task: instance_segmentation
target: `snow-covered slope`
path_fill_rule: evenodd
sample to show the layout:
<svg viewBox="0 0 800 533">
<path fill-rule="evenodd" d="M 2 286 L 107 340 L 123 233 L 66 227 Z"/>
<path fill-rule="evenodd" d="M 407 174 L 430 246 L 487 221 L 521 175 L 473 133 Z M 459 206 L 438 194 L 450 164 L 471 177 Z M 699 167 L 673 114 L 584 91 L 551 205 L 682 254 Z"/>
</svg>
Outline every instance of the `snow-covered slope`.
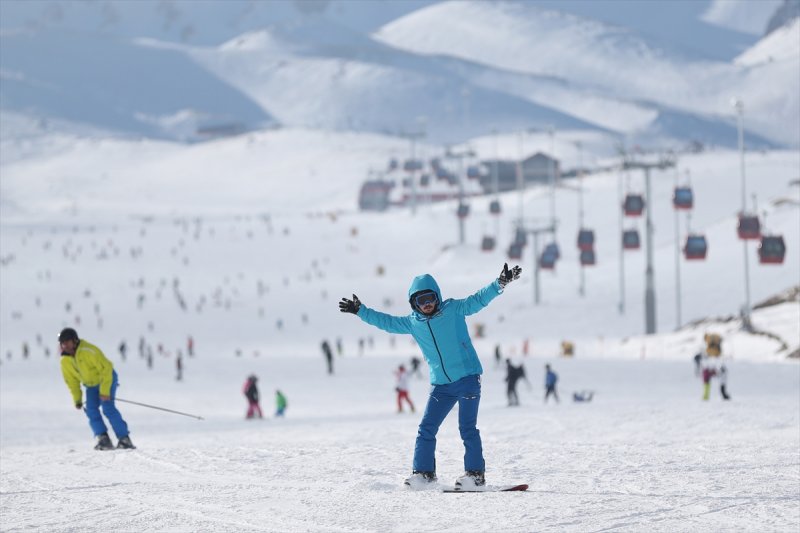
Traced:
<svg viewBox="0 0 800 533">
<path fill-rule="evenodd" d="M 730 116 L 730 96 L 735 95 L 752 103 L 751 111 L 758 119 L 752 124 L 756 131 L 776 141 L 796 145 L 800 140 L 794 127 L 798 119 L 797 103 L 800 92 L 800 57 L 794 57 L 782 67 L 754 73 L 726 63 L 688 60 L 652 46 L 630 31 L 554 11 L 543 10 L 531 4 L 468 2 L 444 2 L 409 14 L 381 28 L 375 35 L 377 39 L 396 47 L 423 54 L 444 54 L 512 71 L 556 77 L 591 86 L 603 94 L 613 94 L 618 98 L 650 101 L 702 116 Z M 436 31 L 448 20 L 448 32 Z M 774 80 L 775 84 L 763 84 L 764 79 Z M 505 32 L 494 32 L 497 27 L 505 27 Z M 773 87 L 783 88 L 778 95 Z"/>
<path fill-rule="evenodd" d="M 0 33 L 0 71 L 2 107 L 7 110 L 19 110 L 46 119 L 64 119 L 106 129 L 141 136 L 187 140 L 198 139 L 197 130 L 204 126 L 231 125 L 242 131 L 262 127 L 274 122 L 265 111 L 228 84 L 212 75 L 181 54 L 171 50 L 155 50 L 107 35 L 57 31 L 37 32 L 24 30 Z"/>
<path fill-rule="evenodd" d="M 220 350 L 231 351 L 233 339 L 259 344 L 264 327 L 272 329 L 279 318 L 285 321 L 284 331 L 269 341 L 270 349 L 315 352 L 316 342 L 295 319 L 305 313 L 315 326 L 315 335 L 357 334 L 357 323 L 339 324 L 326 319 L 336 295 L 357 292 L 366 303 L 393 312 L 407 312 L 402 297 L 411 278 L 425 269 L 439 277 L 447 294 L 466 295 L 497 275 L 512 235 L 512 223 L 519 214 L 519 198 L 513 193 L 502 196 L 505 214 L 497 223 L 488 213 L 489 197 L 472 200 L 472 215 L 466 222 L 467 245 L 457 246 L 458 231 L 453 203 L 423 206 L 415 218 L 403 210 L 381 215 L 355 212 L 357 190 L 370 168 L 383 168 L 390 157 L 406 153 L 409 145 L 393 138 L 286 129 L 196 145 L 143 141 L 80 139 L 42 156 L 13 159 L 2 167 L 4 255 L 17 257 L 4 271 L 2 328 L 15 334 L 7 342 L 16 343 L 37 331 L 18 327 L 11 317 L 18 301 L 24 315 L 44 313 L 33 306 L 34 271 L 59 259 L 61 250 L 84 249 L 78 263 L 58 269 L 65 290 L 48 304 L 40 323 L 74 320 L 61 311 L 64 300 L 76 301 L 86 284 L 86 269 L 100 269 L 91 276 L 113 300 L 100 301 L 108 328 L 122 327 L 136 313 L 137 331 L 146 332 L 148 320 L 176 322 L 174 303 L 139 315 L 135 306 L 140 290 L 127 284 L 148 272 L 171 272 L 184 278 L 190 308 L 230 282 L 240 333 L 217 340 Z M 580 270 L 574 240 L 578 230 L 577 197 L 572 181 L 556 191 L 555 202 L 563 259 L 554 273 L 542 273 L 542 307 L 532 307 L 532 255 L 528 247 L 521 262 L 528 275 L 505 297 L 507 308 L 490 308 L 480 317 L 493 341 L 514 342 L 527 335 L 538 339 L 535 350 L 553 354 L 562 338 L 578 338 L 581 354 L 615 353 L 622 338 L 643 332 L 644 253 L 625 254 L 627 315 L 616 313 L 619 296 L 619 177 L 615 172 L 594 174 L 586 183 L 585 225 L 596 230 L 598 266 L 586 270 L 587 297 L 576 297 Z M 736 239 L 735 218 L 740 206 L 737 153 L 724 151 L 681 157 L 679 173 L 690 172 L 697 201 L 690 229 L 705 232 L 711 247 L 706 262 L 682 263 L 683 323 L 702 318 L 735 314 L 743 301 L 742 244 Z M 800 283 L 800 227 L 798 215 L 797 152 L 772 152 L 747 154 L 748 191 L 757 194 L 760 208 L 768 210 L 767 229 L 784 235 L 789 252 L 782 266 L 755 266 L 755 246 L 750 245 L 753 302 Z M 655 172 L 653 182 L 659 332 L 676 328 L 674 214 L 670 202 L 676 172 Z M 556 152 L 569 166 L 577 161 L 608 163 L 610 148 L 603 138 L 557 133 Z M 527 216 L 549 216 L 551 202 L 546 189 L 528 189 L 522 205 Z M 207 329 L 230 315 L 180 313 L 183 330 Z M 93 231 L 50 237 L 50 225 L 65 221 L 82 228 L 102 224 Z M 521 138 L 525 153 L 550 149 L 546 132 Z M 498 137 L 498 155 L 517 156 L 520 146 L 518 136 Z M 499 227 L 497 251 L 483 254 L 478 247 L 483 234 L 495 234 L 495 223 Z M 633 172 L 621 180 L 625 191 L 643 191 L 642 175 Z M 255 295 L 256 278 L 274 287 L 265 308 Z M 493 137 L 475 141 L 480 158 L 494 157 Z M 141 244 L 146 244 L 146 257 L 128 265 L 122 258 Z M 767 338 L 758 356 L 777 350 Z M 680 220 L 679 242 L 684 240 L 688 221 Z M 695 348 L 689 343 L 673 355 L 682 357 Z M 131 221 L 130 217 L 157 217 L 149 224 Z M 420 147 L 428 157 L 439 155 L 432 147 Z M 122 253 L 95 263 L 92 256 Z M 390 273 L 384 277 L 374 275 L 380 264 Z M 585 151 L 580 157 L 573 142 L 581 140 Z M 212 235 L 229 236 L 220 243 Z M 42 139 L 30 142 L 52 145 Z"/>
</svg>

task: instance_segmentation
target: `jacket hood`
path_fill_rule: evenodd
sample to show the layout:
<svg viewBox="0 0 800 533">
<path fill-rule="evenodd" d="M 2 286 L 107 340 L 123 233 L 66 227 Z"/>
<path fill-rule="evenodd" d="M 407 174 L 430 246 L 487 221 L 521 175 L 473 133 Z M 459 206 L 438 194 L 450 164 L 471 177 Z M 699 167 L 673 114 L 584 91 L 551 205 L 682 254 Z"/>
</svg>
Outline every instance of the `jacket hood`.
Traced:
<svg viewBox="0 0 800 533">
<path fill-rule="evenodd" d="M 425 274 L 414 277 L 408 292 L 409 303 L 412 295 L 420 291 L 431 290 L 435 292 L 440 302 L 442 302 L 442 298 L 440 289 L 435 279 L 429 274 Z"/>
</svg>

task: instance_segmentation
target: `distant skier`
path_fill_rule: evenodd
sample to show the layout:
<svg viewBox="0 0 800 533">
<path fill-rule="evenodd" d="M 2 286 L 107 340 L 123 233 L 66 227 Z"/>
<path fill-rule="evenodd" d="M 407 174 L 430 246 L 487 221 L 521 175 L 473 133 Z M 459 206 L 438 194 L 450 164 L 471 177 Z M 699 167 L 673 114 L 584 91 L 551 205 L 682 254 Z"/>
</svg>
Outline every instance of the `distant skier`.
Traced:
<svg viewBox="0 0 800 533">
<path fill-rule="evenodd" d="M 405 366 L 401 364 L 395 372 L 396 380 L 396 385 L 395 389 L 397 394 L 397 409 L 398 413 L 403 413 L 403 399 L 407 402 L 412 413 L 415 412 L 415 407 L 408 394 L 408 381 L 409 375 L 405 368 Z"/>
<path fill-rule="evenodd" d="M 126 360 L 127 349 L 127 345 L 125 341 L 126 340 L 122 340 L 118 348 L 122 361 Z"/>
<path fill-rule="evenodd" d="M 719 376 L 720 388 L 720 392 L 723 400 L 730 400 L 730 396 L 727 391 L 727 377 L 728 373 L 725 365 L 721 365 L 718 376 Z"/>
<path fill-rule="evenodd" d="M 253 419 L 257 413 L 259 419 L 263 417 L 259 402 L 259 393 L 257 385 L 258 378 L 254 375 L 249 375 L 245 383 L 243 389 L 243 393 L 248 401 L 248 409 L 246 415 L 246 419 Z"/>
<path fill-rule="evenodd" d="M 420 487 L 436 481 L 435 460 L 436 435 L 441 424 L 455 404 L 459 403 L 459 429 L 465 448 L 464 463 L 465 473 L 454 482 L 461 489 L 485 484 L 485 465 L 480 434 L 476 426 L 481 392 L 480 378 L 482 367 L 469 335 L 464 317 L 477 313 L 503 292 L 506 285 L 520 276 L 521 268 L 516 266 L 509 270 L 507 263 L 497 279 L 467 298 L 442 300 L 440 288 L 432 276 L 426 274 L 415 277 L 408 292 L 412 313 L 405 316 L 394 316 L 373 310 L 362 304 L 354 293 L 352 300 L 343 297 L 339 303 L 340 311 L 355 314 L 365 322 L 390 333 L 411 334 L 422 350 L 429 367 L 432 390 L 417 434 L 412 474 L 404 483 L 409 486 Z"/>
<path fill-rule="evenodd" d="M 517 383 L 521 378 L 527 380 L 525 373 L 524 367 L 521 363 L 518 367 L 513 365 L 510 359 L 506 359 L 506 364 L 507 374 L 505 379 L 507 384 L 507 390 L 508 406 L 520 406 L 519 399 L 516 389 Z"/>
<path fill-rule="evenodd" d="M 182 352 L 178 349 L 176 357 L 176 381 L 181 381 L 183 373 L 183 365 Z"/>
<path fill-rule="evenodd" d="M 194 341 L 193 337 L 189 334 L 187 341 L 187 352 L 189 357 L 193 357 L 194 355 Z"/>
<path fill-rule="evenodd" d="M 410 361 L 411 369 L 411 374 L 421 379 L 422 375 L 420 371 L 421 359 L 415 355 L 411 357 Z"/>
<path fill-rule="evenodd" d="M 500 367 L 502 360 L 502 356 L 500 343 L 499 344 L 495 345 L 494 358 L 495 356 L 495 363 L 496 369 Z"/>
<path fill-rule="evenodd" d="M 72 395 L 76 409 L 82 409 L 86 415 L 97 442 L 95 446 L 95 450 L 109 450 L 114 448 L 101 413 L 108 419 L 118 439 L 117 449 L 131 449 L 135 448 L 130 438 L 128 426 L 114 403 L 115 394 L 118 383 L 118 376 L 111 363 L 99 348 L 79 338 L 77 332 L 71 328 L 65 328 L 60 333 L 58 339 L 61 351 L 61 369 L 64 380 Z M 84 404 L 81 388 L 82 383 L 86 392 L 86 400 Z"/>
<path fill-rule="evenodd" d="M 283 417 L 287 408 L 288 404 L 287 400 L 285 396 L 280 390 L 276 390 L 276 410 L 275 417 Z"/>
<path fill-rule="evenodd" d="M 554 397 L 556 402 L 559 403 L 559 400 L 556 388 L 557 383 L 558 379 L 558 375 L 552 370 L 549 364 L 546 364 L 545 367 L 546 372 L 545 377 L 545 386 L 546 390 L 544 400 L 546 404 L 551 393 Z"/>
<path fill-rule="evenodd" d="M 694 355 L 693 359 L 695 364 L 695 376 L 699 376 L 701 375 L 702 367 L 702 354 L 703 353 L 699 352 Z"/>
<path fill-rule="evenodd" d="M 321 348 L 327 364 L 327 371 L 329 375 L 333 375 L 333 356 L 332 352 L 331 347 L 327 340 L 324 340 L 321 345 Z"/>
</svg>

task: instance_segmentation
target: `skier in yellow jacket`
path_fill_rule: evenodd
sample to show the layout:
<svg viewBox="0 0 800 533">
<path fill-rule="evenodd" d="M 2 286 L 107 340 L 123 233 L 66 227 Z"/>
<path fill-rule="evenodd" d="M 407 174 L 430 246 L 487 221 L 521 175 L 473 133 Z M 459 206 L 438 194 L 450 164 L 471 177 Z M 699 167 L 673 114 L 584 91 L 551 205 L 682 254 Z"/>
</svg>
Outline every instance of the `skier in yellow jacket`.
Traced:
<svg viewBox="0 0 800 533">
<path fill-rule="evenodd" d="M 64 380 L 71 392 L 75 407 L 84 411 L 89 420 L 89 424 L 97 439 L 96 450 L 109 450 L 114 448 L 101 414 L 100 409 L 108 420 L 118 439 L 117 448 L 126 449 L 135 448 L 130 438 L 127 424 L 114 404 L 114 400 L 118 379 L 112 363 L 106 358 L 100 349 L 86 341 L 79 339 L 77 332 L 71 328 L 64 328 L 58 338 L 61 350 L 61 368 Z M 82 383 L 86 390 L 86 399 L 84 403 L 81 388 Z"/>
</svg>

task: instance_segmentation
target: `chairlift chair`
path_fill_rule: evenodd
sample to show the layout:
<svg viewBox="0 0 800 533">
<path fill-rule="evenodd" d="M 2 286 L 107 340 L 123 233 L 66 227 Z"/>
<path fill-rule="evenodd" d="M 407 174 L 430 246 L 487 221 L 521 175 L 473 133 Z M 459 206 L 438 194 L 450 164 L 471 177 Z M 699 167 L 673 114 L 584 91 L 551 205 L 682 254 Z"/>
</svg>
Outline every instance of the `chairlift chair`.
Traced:
<svg viewBox="0 0 800 533">
<path fill-rule="evenodd" d="M 494 237 L 490 236 L 484 236 L 482 240 L 481 248 L 483 252 L 488 252 L 493 251 L 496 245 L 496 241 Z"/>
<path fill-rule="evenodd" d="M 520 260 L 522 257 L 523 245 L 515 242 L 510 245 L 508 251 L 508 256 L 510 260 Z"/>
<path fill-rule="evenodd" d="M 758 250 L 759 260 L 760 264 L 782 264 L 784 261 L 786 248 L 784 240 L 781 235 L 762 235 Z"/>
<path fill-rule="evenodd" d="M 673 208 L 680 210 L 689 210 L 693 208 L 693 192 L 690 186 L 683 186 L 674 188 L 673 201 Z"/>
<path fill-rule="evenodd" d="M 639 233 L 637 229 L 629 229 L 623 231 L 622 239 L 623 249 L 628 250 L 639 250 L 641 245 Z"/>
<path fill-rule="evenodd" d="M 627 194 L 623 204 L 623 209 L 626 216 L 637 217 L 642 215 L 645 205 L 642 195 L 638 194 Z"/>
<path fill-rule="evenodd" d="M 582 251 L 591 250 L 594 248 L 594 234 L 593 230 L 587 229 L 580 229 L 578 234 L 577 241 L 577 245 L 578 249 Z"/>
<path fill-rule="evenodd" d="M 596 258 L 595 253 L 593 249 L 587 249 L 581 250 L 580 257 L 580 262 L 582 266 L 593 266 L 596 262 Z"/>
<path fill-rule="evenodd" d="M 761 230 L 759 216 L 752 214 L 740 213 L 738 217 L 738 223 L 737 228 L 738 238 L 744 240 L 753 240 L 761 238 Z"/>
<path fill-rule="evenodd" d="M 689 234 L 687 237 L 686 243 L 684 247 L 684 252 L 686 260 L 705 260 L 708 248 L 707 242 L 705 236 L 700 234 Z"/>
<path fill-rule="evenodd" d="M 501 214 L 502 210 L 501 205 L 499 200 L 492 200 L 490 203 L 490 213 L 493 215 L 497 215 Z"/>
</svg>

